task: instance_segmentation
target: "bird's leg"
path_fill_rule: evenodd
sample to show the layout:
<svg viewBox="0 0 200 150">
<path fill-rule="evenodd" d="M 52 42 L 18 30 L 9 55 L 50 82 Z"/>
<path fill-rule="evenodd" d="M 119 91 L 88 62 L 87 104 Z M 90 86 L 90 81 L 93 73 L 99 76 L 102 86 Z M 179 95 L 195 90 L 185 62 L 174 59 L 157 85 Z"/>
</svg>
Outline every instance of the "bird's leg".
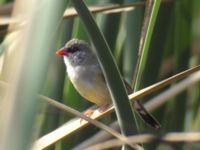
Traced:
<svg viewBox="0 0 200 150">
<path fill-rule="evenodd" d="M 97 109 L 99 112 L 103 112 L 108 109 L 111 105 L 111 103 L 106 103 L 106 104 L 99 106 L 94 106 L 88 109 L 84 112 L 84 116 L 85 115 L 89 117 L 92 115 L 93 115 L 93 114 Z"/>
<path fill-rule="evenodd" d="M 112 106 L 112 103 L 107 103 L 103 105 L 98 108 L 99 113 L 100 112 L 104 112 L 105 111 Z"/>
</svg>

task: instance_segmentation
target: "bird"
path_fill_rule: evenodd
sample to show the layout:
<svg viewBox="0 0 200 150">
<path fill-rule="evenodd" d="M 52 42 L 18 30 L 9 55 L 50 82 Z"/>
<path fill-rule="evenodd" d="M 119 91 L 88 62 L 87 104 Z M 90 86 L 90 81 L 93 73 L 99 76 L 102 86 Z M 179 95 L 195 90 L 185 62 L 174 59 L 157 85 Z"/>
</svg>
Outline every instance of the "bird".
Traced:
<svg viewBox="0 0 200 150">
<path fill-rule="evenodd" d="M 79 93 L 79 94 L 87 100 L 95 104 L 101 109 L 104 110 L 112 103 L 111 96 L 108 89 L 108 86 L 105 79 L 101 68 L 96 55 L 94 51 L 87 42 L 77 39 L 70 39 L 65 45 L 65 46 L 56 51 L 56 54 L 59 55 L 63 56 L 65 65 L 66 67 L 66 71 L 70 80 L 75 88 Z M 156 129 L 160 128 L 160 123 L 148 112 L 140 101 L 136 101 L 135 100 L 134 105 L 136 111 L 145 123 L 146 123 L 150 126 Z M 133 91 L 130 85 L 124 80 L 124 82 L 128 94 L 131 94 Z M 84 114 L 88 115 L 94 113 L 92 112 L 94 111 L 90 110 Z"/>
</svg>

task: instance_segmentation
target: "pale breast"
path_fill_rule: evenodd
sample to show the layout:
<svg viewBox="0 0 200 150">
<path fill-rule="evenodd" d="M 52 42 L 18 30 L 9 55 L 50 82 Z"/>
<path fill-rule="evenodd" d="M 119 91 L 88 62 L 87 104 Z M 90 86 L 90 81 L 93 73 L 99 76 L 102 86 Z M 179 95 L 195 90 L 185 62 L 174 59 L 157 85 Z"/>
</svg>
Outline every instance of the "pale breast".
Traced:
<svg viewBox="0 0 200 150">
<path fill-rule="evenodd" d="M 86 99 L 98 105 L 102 105 L 111 101 L 110 95 L 106 84 L 105 82 L 100 75 L 101 73 L 99 66 L 93 65 L 88 66 L 86 67 L 80 66 L 72 67 L 68 65 L 67 71 L 70 79 L 74 86 L 81 95 Z"/>
</svg>

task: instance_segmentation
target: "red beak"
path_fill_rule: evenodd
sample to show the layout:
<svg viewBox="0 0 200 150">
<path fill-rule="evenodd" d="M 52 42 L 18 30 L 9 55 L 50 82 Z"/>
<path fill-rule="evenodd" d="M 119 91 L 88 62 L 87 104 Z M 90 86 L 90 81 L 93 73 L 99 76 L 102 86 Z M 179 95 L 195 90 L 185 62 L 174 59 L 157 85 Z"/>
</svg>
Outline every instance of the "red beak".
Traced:
<svg viewBox="0 0 200 150">
<path fill-rule="evenodd" d="M 56 51 L 56 54 L 59 55 L 63 56 L 68 54 L 67 48 L 64 47 Z"/>
</svg>

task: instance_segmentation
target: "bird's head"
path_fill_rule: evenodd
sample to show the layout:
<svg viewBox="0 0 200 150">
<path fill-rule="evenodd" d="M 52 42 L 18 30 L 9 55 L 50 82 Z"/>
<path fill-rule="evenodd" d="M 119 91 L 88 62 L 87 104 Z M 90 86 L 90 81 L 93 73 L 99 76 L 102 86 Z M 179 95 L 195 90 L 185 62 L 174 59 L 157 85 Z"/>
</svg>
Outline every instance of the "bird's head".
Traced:
<svg viewBox="0 0 200 150">
<path fill-rule="evenodd" d="M 57 55 L 65 56 L 69 56 L 72 55 L 77 54 L 84 51 L 85 52 L 89 52 L 90 48 L 88 44 L 85 42 L 81 40 L 75 39 L 73 39 L 69 41 L 65 44 L 65 46 L 58 50 L 56 52 Z"/>
<path fill-rule="evenodd" d="M 85 42 L 81 40 L 75 39 L 71 39 L 73 40 L 68 41 L 63 48 L 60 49 L 56 51 L 56 54 L 59 55 L 64 56 L 64 60 L 70 63 L 70 64 L 79 65 L 80 63 L 84 63 L 85 61 L 85 64 L 88 60 L 88 58 L 95 57 L 92 55 L 94 55 L 89 45 Z"/>
</svg>

